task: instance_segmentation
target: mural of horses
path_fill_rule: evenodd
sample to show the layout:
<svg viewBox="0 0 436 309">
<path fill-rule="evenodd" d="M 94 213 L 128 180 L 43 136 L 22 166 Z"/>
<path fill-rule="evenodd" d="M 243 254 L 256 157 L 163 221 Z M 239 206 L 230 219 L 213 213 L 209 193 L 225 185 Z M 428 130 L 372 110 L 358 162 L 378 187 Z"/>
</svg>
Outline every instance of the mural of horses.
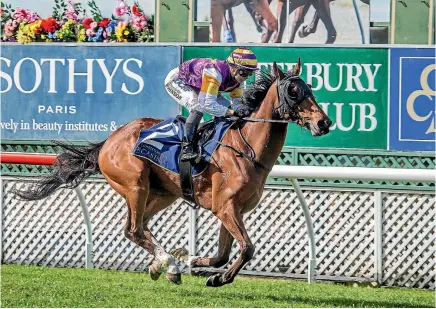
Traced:
<svg viewBox="0 0 436 309">
<path fill-rule="evenodd" d="M 176 258 L 195 267 L 220 267 L 228 263 L 233 240 L 238 241 L 240 253 L 236 260 L 225 273 L 213 275 L 207 279 L 207 286 L 217 287 L 231 283 L 244 265 L 252 259 L 255 249 L 247 233 L 243 220 L 243 214 L 253 209 L 261 199 L 267 177 L 281 152 L 285 139 L 289 123 L 293 122 L 310 131 L 313 136 L 319 136 L 327 134 L 332 123 L 330 119 L 318 105 L 310 87 L 299 76 L 302 62 L 298 61 L 293 70 L 283 73 L 274 62 L 273 67 L 273 74 L 259 72 L 254 83 L 245 90 L 243 101 L 253 111 L 249 119 L 235 121 L 232 128 L 228 130 L 221 142 L 229 147 L 220 146 L 213 154 L 211 162 L 204 172 L 194 178 L 195 201 L 199 206 L 211 211 L 221 222 L 218 254 L 214 257 L 204 257 L 190 256 L 185 249 L 179 248 L 168 254 L 151 233 L 148 224 L 153 215 L 170 206 L 174 201 L 182 196 L 179 176 L 147 160 L 135 156 L 131 153 L 141 130 L 159 123 L 160 119 L 144 118 L 135 120 L 121 127 L 111 134 L 108 139 L 99 143 L 81 147 L 74 146 L 64 143 L 59 143 L 65 150 L 57 159 L 53 167 L 52 172 L 24 191 L 14 191 L 18 196 L 26 200 L 38 200 L 48 196 L 60 188 L 74 188 L 87 177 L 95 173 L 101 173 L 112 188 L 125 198 L 128 210 L 124 230 L 125 237 L 149 252 L 154 258 L 149 268 L 150 277 L 156 281 L 164 270 L 169 281 L 177 284 L 181 283 L 181 275 Z M 248 160 L 230 148 L 243 152 L 254 151 L 254 160 Z"/>
<path fill-rule="evenodd" d="M 262 37 L 262 43 L 267 43 L 270 39 L 272 35 L 277 29 L 277 20 L 272 13 L 269 7 L 268 0 L 211 0 L 211 42 L 221 42 L 221 31 L 223 24 L 224 15 L 226 11 L 243 3 L 247 6 L 247 5 L 258 14 L 266 21 L 267 27 L 267 31 Z"/>
<path fill-rule="evenodd" d="M 291 32 L 288 43 L 294 43 L 296 32 L 304 22 L 304 18 L 312 5 L 316 9 L 312 22 L 308 25 L 303 26 L 298 32 L 299 36 L 302 38 L 316 32 L 319 20 L 322 20 L 327 30 L 327 39 L 325 43 L 328 44 L 335 43 L 337 33 L 331 17 L 330 6 L 329 7 L 330 2 L 336 0 L 277 0 L 279 1 L 277 9 L 278 27 L 278 32 L 274 39 L 274 43 L 281 43 L 284 31 L 286 27 L 287 19 L 286 13 L 287 9 L 286 5 L 290 5 L 289 14 L 296 10 L 293 22 L 291 26 Z M 370 0 L 360 0 L 364 3 L 368 5 Z"/>
</svg>

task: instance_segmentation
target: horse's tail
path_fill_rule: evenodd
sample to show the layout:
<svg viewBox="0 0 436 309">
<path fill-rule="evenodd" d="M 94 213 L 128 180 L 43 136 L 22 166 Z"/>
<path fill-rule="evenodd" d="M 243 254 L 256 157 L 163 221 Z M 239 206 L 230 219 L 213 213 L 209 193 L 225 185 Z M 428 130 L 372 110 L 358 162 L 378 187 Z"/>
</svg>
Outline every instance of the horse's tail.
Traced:
<svg viewBox="0 0 436 309">
<path fill-rule="evenodd" d="M 22 199 L 30 201 L 39 200 L 49 196 L 57 190 L 63 188 L 72 189 L 76 187 L 86 178 L 92 175 L 100 172 L 98 161 L 100 151 L 105 141 L 100 142 L 95 144 L 91 143 L 87 146 L 76 146 L 61 142 L 55 141 L 54 143 L 66 151 L 58 155 L 53 165 L 51 173 L 45 176 L 41 179 L 33 182 L 29 189 L 21 190 L 13 190 L 12 192 Z"/>
</svg>

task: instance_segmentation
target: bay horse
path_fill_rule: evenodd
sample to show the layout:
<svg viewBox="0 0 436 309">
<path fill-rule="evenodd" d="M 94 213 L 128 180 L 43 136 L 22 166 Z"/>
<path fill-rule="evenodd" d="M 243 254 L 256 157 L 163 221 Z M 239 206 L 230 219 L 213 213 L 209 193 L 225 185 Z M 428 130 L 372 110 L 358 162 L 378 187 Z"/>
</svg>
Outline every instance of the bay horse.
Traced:
<svg viewBox="0 0 436 309">
<path fill-rule="evenodd" d="M 289 15 L 295 10 L 297 10 L 294 19 L 291 30 L 291 34 L 289 40 L 289 44 L 294 42 L 296 32 L 300 26 L 304 21 L 304 17 L 312 4 L 316 10 L 316 12 L 312 24 L 299 32 L 300 37 L 306 36 L 316 31 L 316 28 L 320 18 L 321 18 L 325 25 L 328 32 L 326 44 L 334 43 L 336 36 L 336 31 L 331 18 L 329 2 L 334 0 L 278 0 L 276 13 L 278 21 L 277 22 L 277 28 L 272 40 L 275 43 L 281 43 L 284 31 L 285 31 L 287 22 L 287 5 L 290 5 L 289 10 Z M 260 13 L 247 9 L 250 15 L 251 15 L 258 30 L 258 31 L 269 24 Z M 272 35 L 268 33 L 262 34 L 262 42 L 268 42 Z M 273 0 L 267 0 L 269 6 Z M 366 2 L 370 0 L 362 0 Z M 251 0 L 244 0 L 244 2 Z"/>
<path fill-rule="evenodd" d="M 221 42 L 221 29 L 223 25 L 223 21 L 224 15 L 226 11 L 243 3 L 248 1 L 251 8 L 261 16 L 266 21 L 267 27 L 267 32 L 262 37 L 262 43 L 266 43 L 270 40 L 271 36 L 277 29 L 277 19 L 272 13 L 269 7 L 269 3 L 265 0 L 211 0 L 211 22 L 212 26 L 211 37 L 211 42 Z"/>
<path fill-rule="evenodd" d="M 289 122 L 294 122 L 310 131 L 313 136 L 326 135 L 332 122 L 317 103 L 311 89 L 299 76 L 301 65 L 300 58 L 292 71 L 284 73 L 273 62 L 273 74 L 259 72 L 254 83 L 245 90 L 242 103 L 247 105 L 253 112 L 250 117 L 233 123 L 232 128 L 227 131 L 221 142 L 229 147 L 219 147 L 213 154 L 211 162 L 204 172 L 194 178 L 193 182 L 196 203 L 203 208 L 211 211 L 221 222 L 218 254 L 214 257 L 204 257 L 190 256 L 185 249 L 175 249 L 169 255 L 157 241 L 147 226 L 153 215 L 168 207 L 182 195 L 178 174 L 173 173 L 147 160 L 135 156 L 131 153 L 141 130 L 157 124 L 163 120 L 148 118 L 139 118 L 119 128 L 109 136 L 107 140 L 87 146 L 80 147 L 58 142 L 66 151 L 58 156 L 51 172 L 24 191 L 15 190 L 14 193 L 26 200 L 37 200 L 48 196 L 60 188 L 74 188 L 89 175 L 101 172 L 111 187 L 124 197 L 127 203 L 127 217 L 125 222 L 124 233 L 126 238 L 148 251 L 154 258 L 149 268 L 150 277 L 156 281 L 164 270 L 169 281 L 177 284 L 181 284 L 181 274 L 176 262 L 176 258 L 194 267 L 221 267 L 228 262 L 234 238 L 239 244 L 240 255 L 225 273 L 211 276 L 207 279 L 206 286 L 217 287 L 231 283 L 244 265 L 252 259 L 255 248 L 250 240 L 243 222 L 243 214 L 253 209 L 261 199 L 267 177 L 281 152 L 285 139 Z M 254 157 L 251 161 L 235 152 L 235 149 L 245 153 L 251 149 L 254 153 Z"/>
<path fill-rule="evenodd" d="M 286 5 L 290 5 L 289 14 L 296 10 L 293 22 L 291 26 L 291 33 L 288 42 L 290 43 L 294 43 L 296 32 L 304 22 L 304 18 L 309 10 L 310 6 L 314 6 L 315 10 L 316 10 L 311 23 L 308 25 L 304 25 L 298 32 L 299 36 L 302 38 L 306 37 L 311 34 L 316 32 L 320 18 L 322 20 L 327 30 L 327 37 L 326 44 L 331 44 L 335 42 L 337 33 L 332 20 L 329 3 L 336 0 L 278 0 L 277 12 L 278 24 L 278 31 L 274 41 L 276 43 L 281 43 L 284 31 L 286 27 L 287 20 L 286 15 L 287 10 Z M 370 0 L 359 0 L 368 5 Z"/>
</svg>

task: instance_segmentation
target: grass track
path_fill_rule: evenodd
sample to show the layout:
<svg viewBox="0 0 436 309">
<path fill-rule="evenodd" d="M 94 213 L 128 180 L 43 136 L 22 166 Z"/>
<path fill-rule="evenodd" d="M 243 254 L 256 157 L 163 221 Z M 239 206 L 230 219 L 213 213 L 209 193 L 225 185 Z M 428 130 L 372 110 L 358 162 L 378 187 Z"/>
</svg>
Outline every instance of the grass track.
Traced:
<svg viewBox="0 0 436 309">
<path fill-rule="evenodd" d="M 148 274 L 114 271 L 59 268 L 13 265 L 1 265 L 1 307 L 83 307 L 123 308 L 130 307 L 142 308 L 153 307 L 252 307 L 382 307 L 386 308 L 399 307 L 435 307 L 435 295 L 433 291 L 411 289 L 366 288 L 324 283 L 307 284 L 306 282 L 277 279 L 261 279 L 238 276 L 233 284 L 216 289 L 205 287 L 205 278 L 184 275 L 182 285 L 178 286 L 171 284 L 162 276 L 157 282 L 152 281 Z"/>
</svg>

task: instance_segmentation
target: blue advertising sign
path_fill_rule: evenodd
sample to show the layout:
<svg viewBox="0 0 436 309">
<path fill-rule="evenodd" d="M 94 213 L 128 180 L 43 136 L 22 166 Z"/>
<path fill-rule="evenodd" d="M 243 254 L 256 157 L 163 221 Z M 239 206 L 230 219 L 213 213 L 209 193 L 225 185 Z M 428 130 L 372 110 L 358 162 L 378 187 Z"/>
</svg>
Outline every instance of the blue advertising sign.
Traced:
<svg viewBox="0 0 436 309">
<path fill-rule="evenodd" d="M 180 47 L 172 46 L 116 45 L 72 45 L 42 44 L 40 45 L 3 45 L 0 60 L 1 126 L 1 139 L 42 140 L 57 139 L 97 141 L 107 138 L 115 129 L 139 117 L 149 117 L 165 119 L 177 115 L 180 107 L 167 93 L 164 87 L 164 81 L 168 72 L 180 64 L 181 52 Z"/>
<path fill-rule="evenodd" d="M 436 73 L 435 54 L 434 48 L 392 48 L 390 51 L 390 87 L 389 150 L 414 151 L 435 151 L 436 129 L 435 123 L 436 111 L 435 98 L 436 94 L 435 77 Z"/>
</svg>

